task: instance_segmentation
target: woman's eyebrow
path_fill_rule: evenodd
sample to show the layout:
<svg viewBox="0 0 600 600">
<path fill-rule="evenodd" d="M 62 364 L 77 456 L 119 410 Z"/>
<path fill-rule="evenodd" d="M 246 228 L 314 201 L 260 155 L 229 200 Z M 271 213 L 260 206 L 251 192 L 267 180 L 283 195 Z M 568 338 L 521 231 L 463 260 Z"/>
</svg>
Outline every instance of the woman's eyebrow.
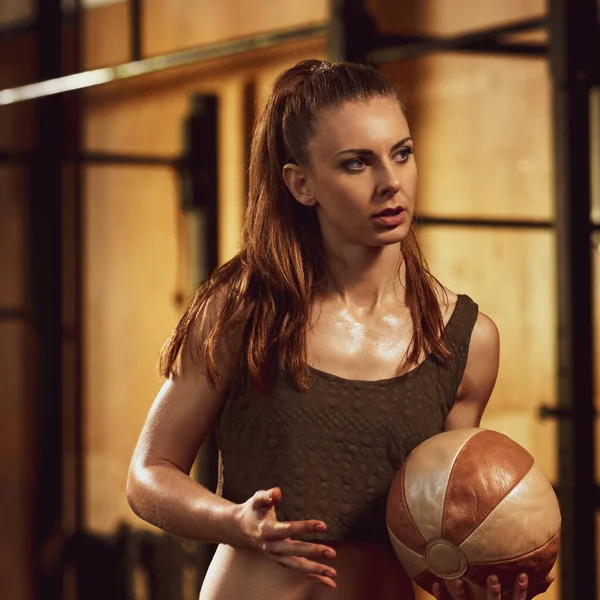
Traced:
<svg viewBox="0 0 600 600">
<path fill-rule="evenodd" d="M 337 156 L 341 154 L 350 152 L 358 154 L 369 155 L 373 155 L 375 154 L 372 150 L 368 149 L 353 148 L 351 149 L 346 149 L 339 152 L 334 155 Z M 392 146 L 391 150 L 392 152 L 405 144 L 407 141 L 412 140 L 412 136 L 407 136 L 409 137 L 404 138 Z"/>
</svg>

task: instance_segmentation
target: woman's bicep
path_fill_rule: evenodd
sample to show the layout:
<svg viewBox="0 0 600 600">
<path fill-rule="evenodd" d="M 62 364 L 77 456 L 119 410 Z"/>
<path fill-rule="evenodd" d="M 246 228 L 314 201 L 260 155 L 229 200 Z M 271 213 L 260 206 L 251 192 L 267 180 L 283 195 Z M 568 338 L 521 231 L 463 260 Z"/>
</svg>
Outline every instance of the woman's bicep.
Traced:
<svg viewBox="0 0 600 600">
<path fill-rule="evenodd" d="M 446 418 L 444 430 L 474 427 L 479 427 L 481 418 L 491 395 L 497 378 L 499 363 L 499 334 L 496 326 L 492 320 L 483 313 L 479 313 L 470 341 L 467 362 L 461 383 L 452 409 Z"/>
<path fill-rule="evenodd" d="M 189 473 L 199 449 L 213 428 L 223 402 L 226 391 L 219 391 L 212 386 L 205 375 L 199 372 L 193 376 L 177 376 L 169 378 L 163 385 L 153 403 L 139 438 L 132 462 L 132 467 L 147 467 L 154 464 L 169 462 L 184 472 Z"/>
<path fill-rule="evenodd" d="M 212 305 L 208 319 L 198 321 L 184 343 L 171 375 L 166 381 L 157 395 L 150 410 L 135 451 L 132 466 L 147 466 L 161 462 L 169 462 L 188 474 L 199 450 L 215 424 L 221 408 L 226 399 L 240 359 L 242 321 L 237 315 L 215 339 L 213 359 L 217 370 L 218 388 L 209 379 L 204 355 L 200 352 L 212 323 L 216 317 L 217 306 Z"/>
</svg>

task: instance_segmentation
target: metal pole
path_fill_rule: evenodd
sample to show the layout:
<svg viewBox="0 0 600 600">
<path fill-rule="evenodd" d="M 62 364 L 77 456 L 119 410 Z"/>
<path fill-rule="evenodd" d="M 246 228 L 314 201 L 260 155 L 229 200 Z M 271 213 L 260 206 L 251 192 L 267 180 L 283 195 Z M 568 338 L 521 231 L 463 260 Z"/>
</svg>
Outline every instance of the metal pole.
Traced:
<svg viewBox="0 0 600 600">
<path fill-rule="evenodd" d="M 131 60 L 134 61 L 138 61 L 142 59 L 142 46 L 141 23 L 141 13 L 142 9 L 141 4 L 141 0 L 129 0 L 130 28 Z"/>
<path fill-rule="evenodd" d="M 591 232 L 590 121 L 589 117 L 592 62 L 598 55 L 598 20 L 596 0 L 549 0 L 550 51 L 553 103 L 557 233 L 558 289 L 558 408 L 564 412 L 559 421 L 559 484 L 564 493 L 559 497 L 563 518 L 563 537 L 561 557 L 561 597 L 565 600 L 596 597 L 596 521 L 594 409 L 592 262 L 591 257 Z"/>
<path fill-rule="evenodd" d="M 0 90 L 0 106 L 73 91 L 140 76 L 230 56 L 277 46 L 287 43 L 325 36 L 327 32 L 327 24 L 315 24 L 216 43 L 109 67 L 91 70 L 61 77 L 49 78 L 31 84 L 9 89 Z"/>
<path fill-rule="evenodd" d="M 51 550 L 60 539 L 63 506 L 62 439 L 62 332 L 61 328 L 62 290 L 62 192 L 61 155 L 64 139 L 64 105 L 61 96 L 39 100 L 35 107 L 36 144 L 30 171 L 29 241 L 30 257 L 30 298 L 37 353 L 37 375 L 33 402 L 31 439 L 34 446 L 33 520 L 34 563 L 35 567 L 34 598 L 41 599 L 62 598 L 62 580 L 58 562 L 61 558 Z M 43 79 L 61 76 L 62 29 L 61 0 L 38 0 L 35 30 L 38 76 Z"/>
</svg>

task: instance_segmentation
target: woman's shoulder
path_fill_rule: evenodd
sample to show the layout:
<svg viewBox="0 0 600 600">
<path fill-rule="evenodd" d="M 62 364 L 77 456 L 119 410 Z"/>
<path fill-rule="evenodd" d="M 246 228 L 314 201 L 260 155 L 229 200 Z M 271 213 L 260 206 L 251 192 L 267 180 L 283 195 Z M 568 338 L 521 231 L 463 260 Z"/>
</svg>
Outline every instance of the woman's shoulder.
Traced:
<svg viewBox="0 0 600 600">
<path fill-rule="evenodd" d="M 472 340 L 474 337 L 475 345 L 481 343 L 485 344 L 490 343 L 494 343 L 498 336 L 498 332 L 496 324 L 490 316 L 480 310 L 475 300 L 470 296 L 466 294 L 459 294 L 438 283 L 435 288 L 444 322 L 446 325 L 454 313 L 460 298 L 465 305 L 470 305 L 474 314 L 474 320 L 472 334 Z"/>
<path fill-rule="evenodd" d="M 223 328 L 227 331 L 234 331 L 238 332 L 239 328 L 244 326 L 249 316 L 251 304 L 245 295 L 236 293 L 230 284 L 221 284 L 207 297 L 204 310 L 200 316 L 201 321 L 206 326 L 210 327 L 214 325 L 221 316 L 225 317 L 222 323 Z M 201 326 L 201 322 L 196 325 Z"/>
<path fill-rule="evenodd" d="M 447 325 L 455 310 L 458 302 L 459 295 L 443 285 L 439 282 L 435 282 L 434 289 L 439 304 L 443 322 L 445 327 Z"/>
</svg>

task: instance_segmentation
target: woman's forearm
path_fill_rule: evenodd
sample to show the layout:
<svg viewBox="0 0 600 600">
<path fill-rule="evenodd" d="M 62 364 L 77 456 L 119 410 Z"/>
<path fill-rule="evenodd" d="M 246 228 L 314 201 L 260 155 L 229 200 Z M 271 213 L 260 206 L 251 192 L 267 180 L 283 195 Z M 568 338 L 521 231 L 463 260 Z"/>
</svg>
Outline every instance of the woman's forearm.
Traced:
<svg viewBox="0 0 600 600">
<path fill-rule="evenodd" d="M 142 519 L 172 534 L 189 539 L 211 543 L 240 544 L 242 537 L 236 519 L 236 511 L 237 505 L 214 494 L 170 463 L 160 463 L 151 466 L 137 467 L 131 466 L 127 483 L 127 497 L 132 510 Z"/>
</svg>

